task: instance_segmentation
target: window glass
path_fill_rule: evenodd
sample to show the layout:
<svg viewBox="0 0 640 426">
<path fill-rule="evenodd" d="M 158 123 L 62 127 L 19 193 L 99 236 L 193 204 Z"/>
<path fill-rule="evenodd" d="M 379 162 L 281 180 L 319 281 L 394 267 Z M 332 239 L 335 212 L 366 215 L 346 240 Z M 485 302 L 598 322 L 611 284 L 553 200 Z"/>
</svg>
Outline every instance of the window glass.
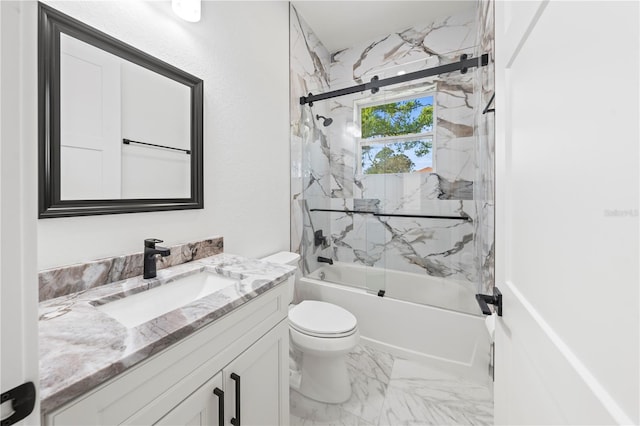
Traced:
<svg viewBox="0 0 640 426">
<path fill-rule="evenodd" d="M 434 98 L 433 94 L 387 103 L 364 106 L 360 108 L 361 146 L 361 160 L 362 172 L 366 174 L 428 172 L 433 172 L 433 156 L 434 140 L 433 136 L 434 112 Z"/>
</svg>

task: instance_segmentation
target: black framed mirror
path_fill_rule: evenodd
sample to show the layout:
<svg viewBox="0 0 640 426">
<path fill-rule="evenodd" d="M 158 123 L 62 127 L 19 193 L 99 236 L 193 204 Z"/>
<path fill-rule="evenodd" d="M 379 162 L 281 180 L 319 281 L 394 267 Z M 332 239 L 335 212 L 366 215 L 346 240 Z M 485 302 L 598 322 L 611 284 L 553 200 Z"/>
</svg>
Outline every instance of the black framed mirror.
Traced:
<svg viewBox="0 0 640 426">
<path fill-rule="evenodd" d="M 38 43 L 39 115 L 39 218 L 46 218 L 203 208 L 203 81 L 198 78 L 93 28 L 50 7 L 39 3 Z"/>
</svg>

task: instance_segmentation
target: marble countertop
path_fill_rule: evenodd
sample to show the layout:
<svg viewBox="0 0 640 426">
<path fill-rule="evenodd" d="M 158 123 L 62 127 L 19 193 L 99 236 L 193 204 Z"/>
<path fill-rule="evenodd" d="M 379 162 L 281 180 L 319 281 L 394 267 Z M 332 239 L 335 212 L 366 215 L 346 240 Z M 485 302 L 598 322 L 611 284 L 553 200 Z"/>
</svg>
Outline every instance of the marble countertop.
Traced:
<svg viewBox="0 0 640 426">
<path fill-rule="evenodd" d="M 220 254 L 210 257 L 160 270 L 155 279 L 144 279 L 139 276 L 49 300 L 39 303 L 40 388 L 41 412 L 45 414 L 112 378 L 118 374 L 175 343 L 284 281 L 295 272 L 295 268 L 285 265 L 279 265 L 228 254 Z M 99 310 L 96 305 L 115 300 L 153 288 L 206 269 L 213 270 L 219 274 L 238 281 L 234 284 L 135 327 L 127 328 L 115 319 Z"/>
</svg>

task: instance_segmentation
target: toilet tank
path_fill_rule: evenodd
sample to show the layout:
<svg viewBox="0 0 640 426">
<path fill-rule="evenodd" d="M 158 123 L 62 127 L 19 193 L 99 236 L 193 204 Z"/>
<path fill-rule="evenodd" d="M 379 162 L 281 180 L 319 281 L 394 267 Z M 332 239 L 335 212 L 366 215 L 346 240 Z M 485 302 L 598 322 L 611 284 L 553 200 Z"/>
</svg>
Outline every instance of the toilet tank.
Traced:
<svg viewBox="0 0 640 426">
<path fill-rule="evenodd" d="M 282 251 L 263 258 L 260 260 L 272 263 L 289 265 L 297 268 L 300 255 L 296 253 Z M 296 269 L 296 273 L 292 276 L 288 278 L 289 294 L 288 302 L 292 304 L 294 297 L 294 285 L 296 278 L 300 271 Z"/>
</svg>

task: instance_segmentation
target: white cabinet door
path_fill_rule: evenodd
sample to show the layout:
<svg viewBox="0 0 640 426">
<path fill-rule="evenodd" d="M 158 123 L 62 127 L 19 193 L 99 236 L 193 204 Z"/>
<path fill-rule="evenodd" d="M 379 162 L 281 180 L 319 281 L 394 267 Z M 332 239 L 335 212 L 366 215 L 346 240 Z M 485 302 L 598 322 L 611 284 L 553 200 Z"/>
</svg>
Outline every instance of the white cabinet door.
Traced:
<svg viewBox="0 0 640 426">
<path fill-rule="evenodd" d="M 225 388 L 225 410 L 226 424 L 230 424 L 246 426 L 263 425 L 285 425 L 289 424 L 288 389 L 288 321 L 283 321 L 228 365 L 223 371 Z"/>
<path fill-rule="evenodd" d="M 224 393 L 222 390 L 222 373 L 220 372 L 205 384 L 188 397 L 159 421 L 155 424 L 159 426 L 210 426 L 217 425 L 221 426 L 225 423 L 220 421 L 220 411 L 219 409 L 224 402 Z"/>
<path fill-rule="evenodd" d="M 205 384 L 199 388 L 155 424 L 159 426 L 208 426 L 230 424 L 247 426 L 256 425 L 266 425 L 271 426 L 288 424 L 288 323 L 283 321 L 234 360 Z M 220 404 L 224 407 L 221 419 Z"/>
</svg>

